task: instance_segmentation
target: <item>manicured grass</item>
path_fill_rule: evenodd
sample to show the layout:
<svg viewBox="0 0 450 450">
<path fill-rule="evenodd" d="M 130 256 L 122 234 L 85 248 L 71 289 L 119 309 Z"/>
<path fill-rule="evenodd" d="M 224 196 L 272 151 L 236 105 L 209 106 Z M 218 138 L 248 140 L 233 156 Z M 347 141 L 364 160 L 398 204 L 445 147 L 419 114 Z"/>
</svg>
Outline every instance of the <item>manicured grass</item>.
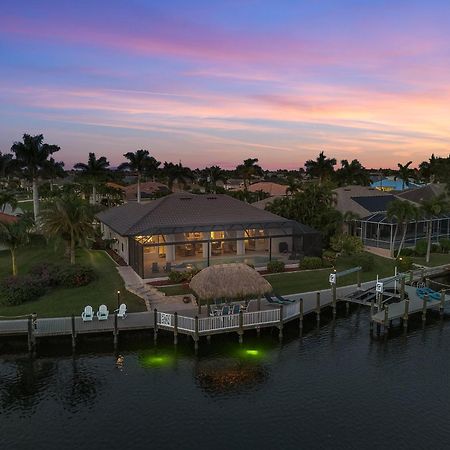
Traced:
<svg viewBox="0 0 450 450">
<path fill-rule="evenodd" d="M 33 202 L 32 200 L 29 200 L 25 201 L 20 201 L 18 204 L 18 208 L 20 208 L 24 213 L 27 212 L 33 212 Z"/>
<path fill-rule="evenodd" d="M 85 305 L 90 305 L 96 310 L 100 304 L 106 304 L 111 313 L 117 306 L 117 290 L 121 290 L 121 302 L 125 302 L 130 312 L 145 311 L 145 305 L 142 300 L 125 290 L 123 282 L 117 271 L 115 265 L 104 251 L 80 250 L 77 253 L 77 262 L 92 266 L 97 274 L 97 279 L 87 286 L 76 288 L 59 288 L 51 290 L 46 294 L 35 301 L 16 306 L 6 306 L 0 305 L 0 315 L 7 316 L 23 315 L 35 312 L 40 317 L 48 317 L 67 316 L 72 314 L 80 315 Z M 40 243 L 36 243 L 19 251 L 18 257 L 19 273 L 25 273 L 33 266 L 38 263 L 45 262 L 61 263 L 65 261 L 62 249 L 56 249 L 51 245 L 44 245 Z M 0 278 L 10 274 L 10 256 L 8 251 L 1 251 L 0 256 Z"/>
<path fill-rule="evenodd" d="M 314 270 L 266 275 L 266 278 L 273 287 L 274 291 L 282 295 L 325 289 L 330 287 L 329 282 L 329 275 L 333 269 Z M 393 260 L 374 255 L 374 266 L 372 270 L 366 272 L 362 272 L 361 278 L 361 282 L 375 280 L 378 274 L 380 278 L 394 276 L 395 265 Z M 169 295 L 173 295 L 189 293 L 190 291 L 182 285 L 176 285 L 159 289 Z M 357 279 L 356 273 L 354 273 L 338 279 L 338 286 L 342 286 L 356 283 Z M 336 270 L 341 271 L 355 266 L 347 258 L 338 259 Z"/>
<path fill-rule="evenodd" d="M 425 257 L 413 257 L 413 262 L 425 266 L 432 267 L 441 265 L 450 264 L 450 254 L 434 253 L 433 252 L 430 256 L 430 262 L 426 264 Z"/>
</svg>

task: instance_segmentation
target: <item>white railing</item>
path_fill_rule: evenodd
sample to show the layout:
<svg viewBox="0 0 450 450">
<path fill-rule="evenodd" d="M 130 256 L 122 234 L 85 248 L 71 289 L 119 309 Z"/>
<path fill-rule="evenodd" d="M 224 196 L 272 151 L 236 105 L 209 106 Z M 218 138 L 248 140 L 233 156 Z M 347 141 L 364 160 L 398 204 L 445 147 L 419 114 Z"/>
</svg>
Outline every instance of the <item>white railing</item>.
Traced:
<svg viewBox="0 0 450 450">
<path fill-rule="evenodd" d="M 195 332 L 195 319 L 191 317 L 182 316 L 178 316 L 178 329 L 181 330 L 186 331 Z"/>
<path fill-rule="evenodd" d="M 158 310 L 157 315 L 157 325 L 170 328 L 174 328 L 174 315 L 169 313 L 159 312 Z"/>
<path fill-rule="evenodd" d="M 252 312 L 248 312 L 243 314 L 243 326 L 260 325 L 271 323 L 275 323 L 280 321 L 280 309 L 271 310 Z"/>
<path fill-rule="evenodd" d="M 283 306 L 283 319 L 288 319 L 300 313 L 300 304 L 299 302 L 295 302 L 288 305 Z"/>
<path fill-rule="evenodd" d="M 205 318 L 199 319 L 199 333 L 204 332 L 218 330 L 234 328 L 239 328 L 239 314 L 234 314 L 232 315 L 227 315 Z"/>
</svg>

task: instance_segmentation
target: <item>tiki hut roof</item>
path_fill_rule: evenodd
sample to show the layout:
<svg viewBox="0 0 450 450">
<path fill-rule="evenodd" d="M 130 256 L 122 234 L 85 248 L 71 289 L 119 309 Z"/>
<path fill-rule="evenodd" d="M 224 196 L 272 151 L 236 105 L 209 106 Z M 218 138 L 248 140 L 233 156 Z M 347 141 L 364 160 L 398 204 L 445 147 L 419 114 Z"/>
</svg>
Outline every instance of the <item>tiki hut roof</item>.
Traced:
<svg viewBox="0 0 450 450">
<path fill-rule="evenodd" d="M 192 278 L 189 286 L 197 295 L 200 299 L 215 299 L 226 298 L 230 299 L 237 298 L 244 298 L 254 296 L 259 296 L 269 292 L 272 290 L 271 284 L 255 270 L 246 264 L 240 263 L 214 265 L 204 269 Z"/>
</svg>

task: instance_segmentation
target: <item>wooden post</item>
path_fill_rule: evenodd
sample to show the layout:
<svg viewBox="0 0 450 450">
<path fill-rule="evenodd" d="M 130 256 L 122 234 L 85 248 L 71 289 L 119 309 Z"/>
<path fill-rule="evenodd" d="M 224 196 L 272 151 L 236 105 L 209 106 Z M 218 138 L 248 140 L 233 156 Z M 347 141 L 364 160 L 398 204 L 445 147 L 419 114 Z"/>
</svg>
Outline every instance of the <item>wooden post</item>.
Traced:
<svg viewBox="0 0 450 450">
<path fill-rule="evenodd" d="M 243 342 L 243 336 L 244 332 L 243 325 L 243 312 L 241 309 L 239 312 L 239 333 L 238 331 L 239 339 L 239 343 L 242 344 Z"/>
<path fill-rule="evenodd" d="M 336 284 L 333 284 L 332 289 L 332 301 L 333 317 L 337 316 L 336 315 L 336 305 L 337 297 L 336 288 Z"/>
<path fill-rule="evenodd" d="M 76 347 L 76 334 L 75 321 L 75 317 L 72 313 L 71 320 L 71 330 L 72 346 L 73 351 Z"/>
<path fill-rule="evenodd" d="M 157 340 L 158 325 L 157 318 L 157 310 L 155 307 L 154 312 L 154 341 L 156 344 Z"/>
<path fill-rule="evenodd" d="M 31 351 L 33 350 L 34 342 L 33 337 L 33 333 L 32 316 L 30 315 L 28 319 L 28 350 Z"/>
<path fill-rule="evenodd" d="M 423 325 L 426 321 L 427 305 L 429 297 L 428 294 L 425 294 L 423 298 L 422 318 Z"/>
<path fill-rule="evenodd" d="M 350 302 L 347 301 L 346 304 L 346 312 L 347 316 L 349 314 L 350 306 Z"/>
<path fill-rule="evenodd" d="M 302 332 L 303 328 L 303 324 L 304 306 L 304 302 L 303 298 L 300 298 L 299 301 L 299 324 L 300 332 Z"/>
<path fill-rule="evenodd" d="M 405 300 L 405 306 L 403 318 L 403 326 L 405 330 L 407 330 L 409 317 L 409 302 L 410 304 L 409 298 Z"/>
<path fill-rule="evenodd" d="M 405 279 L 404 276 L 401 280 L 400 289 L 400 301 L 403 301 L 405 298 Z"/>
<path fill-rule="evenodd" d="M 441 290 L 440 302 L 439 311 L 440 317 L 442 318 L 444 314 L 445 300 L 445 291 L 443 290 Z"/>
<path fill-rule="evenodd" d="M 373 329 L 373 325 L 374 323 L 373 318 L 374 312 L 374 308 L 375 302 L 374 304 L 374 299 L 372 296 L 370 307 L 370 331 L 372 335 Z"/>
<path fill-rule="evenodd" d="M 261 309 L 261 297 L 259 294 L 257 301 L 257 310 L 260 311 Z"/>
<path fill-rule="evenodd" d="M 198 298 L 198 315 L 201 315 L 201 300 L 202 299 Z"/>
<path fill-rule="evenodd" d="M 176 312 L 174 312 L 174 345 L 177 345 L 178 341 L 178 313 Z"/>
<path fill-rule="evenodd" d="M 211 313 L 210 304 L 210 300 L 211 299 L 207 298 L 206 303 L 206 313 L 209 318 Z"/>
<path fill-rule="evenodd" d="M 361 289 L 361 270 L 358 270 L 357 273 L 357 288 L 360 289 Z"/>
<path fill-rule="evenodd" d="M 195 317 L 195 323 L 194 340 L 194 346 L 196 351 L 198 350 L 199 332 L 199 319 L 197 315 Z"/>
<path fill-rule="evenodd" d="M 283 335 L 283 318 L 284 308 L 282 304 L 281 303 L 279 310 L 280 310 L 280 314 L 279 331 L 279 338 L 281 342 Z"/>
<path fill-rule="evenodd" d="M 317 325 L 321 324 L 320 323 L 320 315 L 321 309 L 320 296 L 321 296 L 320 292 L 317 292 L 316 295 L 316 317 Z"/>
<path fill-rule="evenodd" d="M 388 332 L 389 328 L 389 305 L 387 304 L 385 305 L 384 314 L 384 324 L 383 322 L 385 332 Z"/>
<path fill-rule="evenodd" d="M 115 312 L 114 315 L 114 329 L 113 333 L 114 345 L 116 348 L 118 341 L 118 327 L 117 316 L 117 312 Z"/>
</svg>

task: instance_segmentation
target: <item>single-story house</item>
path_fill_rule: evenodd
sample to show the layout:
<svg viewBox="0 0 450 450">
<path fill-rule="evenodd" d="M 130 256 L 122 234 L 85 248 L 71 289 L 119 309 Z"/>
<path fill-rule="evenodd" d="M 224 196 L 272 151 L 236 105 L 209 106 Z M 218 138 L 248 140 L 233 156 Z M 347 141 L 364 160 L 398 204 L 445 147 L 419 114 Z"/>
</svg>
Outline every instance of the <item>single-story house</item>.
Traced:
<svg viewBox="0 0 450 450">
<path fill-rule="evenodd" d="M 149 198 L 153 198 L 156 196 L 164 195 L 170 192 L 169 188 L 165 184 L 157 182 L 151 181 L 141 182 L 140 185 L 141 195 L 141 199 Z M 124 199 L 127 201 L 137 201 L 137 183 L 126 186 L 121 185 L 116 183 L 108 182 L 107 186 L 123 191 Z"/>
<path fill-rule="evenodd" d="M 432 199 L 445 191 L 442 185 L 429 185 L 399 193 L 383 192 L 371 187 L 355 186 L 342 187 L 334 190 L 336 197 L 336 208 L 344 214 L 351 211 L 356 217 L 349 222 L 348 231 L 352 234 L 360 236 L 365 246 L 388 249 L 391 253 L 398 248 L 402 238 L 402 232 L 396 232 L 397 220 L 387 218 L 387 210 L 391 201 L 398 200 L 412 202 L 418 209 L 423 201 Z M 411 220 L 408 224 L 404 246 L 415 246 L 418 240 L 425 239 L 430 222 L 428 218 L 419 215 L 417 219 Z M 432 230 L 432 242 L 438 242 L 441 238 L 450 239 L 450 214 L 444 214 L 434 217 L 431 222 Z"/>
<path fill-rule="evenodd" d="M 172 268 L 203 267 L 218 263 L 243 261 L 258 266 L 264 266 L 271 259 L 297 260 L 304 255 L 321 255 L 321 238 L 320 233 L 304 225 L 257 208 L 226 195 L 209 194 L 205 195 L 197 195 L 186 193 L 176 193 L 152 201 L 139 203 L 132 202 L 100 212 L 96 215 L 104 238 L 113 240 L 113 248 L 134 271 L 142 278 L 150 278 Z"/>
<path fill-rule="evenodd" d="M 286 190 L 288 186 L 277 183 L 264 181 L 259 181 L 249 185 L 248 190 L 251 192 L 255 192 L 262 191 L 270 195 L 270 197 L 277 196 L 282 196 L 286 195 Z"/>
</svg>

